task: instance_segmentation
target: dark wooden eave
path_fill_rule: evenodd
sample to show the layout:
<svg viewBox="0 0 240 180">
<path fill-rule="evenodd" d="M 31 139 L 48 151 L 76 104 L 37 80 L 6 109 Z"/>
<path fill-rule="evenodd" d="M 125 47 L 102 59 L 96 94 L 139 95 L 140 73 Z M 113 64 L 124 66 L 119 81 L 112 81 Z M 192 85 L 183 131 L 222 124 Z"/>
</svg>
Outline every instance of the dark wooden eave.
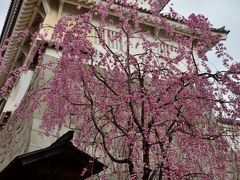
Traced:
<svg viewBox="0 0 240 180">
<path fill-rule="evenodd" d="M 57 141 L 47 148 L 28 153 L 17 157 L 0 173 L 0 180 L 14 180 L 18 179 L 31 180 L 79 180 L 85 179 L 104 170 L 107 167 L 103 164 L 77 148 L 70 141 L 73 136 L 73 131 L 69 131 L 69 132 L 62 136 Z M 83 172 L 86 167 L 87 170 L 84 174 Z"/>
</svg>

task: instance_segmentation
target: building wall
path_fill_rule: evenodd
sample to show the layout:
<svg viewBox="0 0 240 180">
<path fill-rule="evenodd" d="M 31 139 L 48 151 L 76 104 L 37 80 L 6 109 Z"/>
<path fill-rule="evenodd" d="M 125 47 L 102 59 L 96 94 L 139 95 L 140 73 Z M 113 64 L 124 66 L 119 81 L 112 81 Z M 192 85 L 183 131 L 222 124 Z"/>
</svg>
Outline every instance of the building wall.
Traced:
<svg viewBox="0 0 240 180">
<path fill-rule="evenodd" d="M 29 152 L 44 148 L 50 145 L 62 135 L 67 132 L 70 128 L 61 128 L 60 131 L 55 131 L 48 135 L 46 135 L 40 127 L 43 113 L 47 107 L 42 104 L 36 111 L 28 114 L 27 118 L 21 117 L 16 119 L 13 115 L 8 121 L 6 125 L 3 129 L 0 134 L 0 138 L 1 142 L 0 147 L 0 171 L 13 160 L 17 156 Z M 5 106 L 3 112 L 11 111 L 14 115 L 16 108 L 20 105 L 24 105 L 27 103 L 31 103 L 31 99 L 20 103 L 28 89 L 32 89 L 42 85 L 48 81 L 53 75 L 51 71 L 45 71 L 45 75 L 43 79 L 39 77 L 40 72 L 36 70 L 34 73 L 33 75 L 33 71 L 24 73 L 19 79 L 14 86 L 8 98 Z M 46 48 L 43 57 L 42 63 L 47 63 L 53 60 L 55 61 L 58 55 L 54 49 L 50 48 Z"/>
<path fill-rule="evenodd" d="M 52 144 L 56 139 L 69 130 L 69 127 L 60 127 L 62 128 L 53 132 L 47 136 L 44 132 L 40 127 L 42 119 L 43 113 L 46 109 L 46 105 L 42 104 L 41 107 L 31 114 L 27 120 L 17 121 L 14 119 L 10 119 L 6 126 L 1 133 L 0 156 L 0 171 L 12 160 L 17 156 L 25 153 L 44 148 Z M 35 78 L 32 78 L 31 87 L 36 87 L 40 86 L 48 81 L 53 75 L 51 71 L 45 71 L 45 75 L 44 78 L 35 77 L 40 73 L 36 70 L 33 75 L 33 73 L 29 72 L 20 78 L 20 79 L 13 88 L 6 105 L 3 111 L 14 111 L 21 101 L 27 89 L 32 76 Z M 44 25 L 49 25 L 54 26 L 59 18 L 63 15 L 73 15 L 77 13 L 76 6 L 69 5 L 63 7 L 63 11 L 60 15 L 57 8 L 56 2 L 51 5 L 52 11 L 48 14 L 46 16 L 44 20 Z M 53 60 L 59 60 L 59 55 L 53 48 L 47 47 L 44 53 L 42 63 L 47 63 Z M 48 36 L 46 37 L 46 41 L 50 41 L 52 29 L 47 28 L 43 28 L 41 31 L 42 35 L 48 32 Z M 114 50 L 122 50 L 123 45 L 118 44 L 110 44 Z M 102 50 L 95 39 L 90 39 L 96 49 Z M 106 31 L 106 35 L 108 33 L 107 31 L 115 32 L 119 30 L 113 27 L 109 27 Z M 162 46 L 163 52 L 166 56 L 169 47 L 167 46 Z M 169 42 L 166 38 L 163 33 L 159 33 L 162 39 Z M 141 49 L 133 49 L 132 53 L 137 53 L 141 52 Z M 185 65 L 183 64 L 178 67 L 184 71 Z M 99 19 L 95 18 L 93 23 L 97 24 Z M 133 43 L 137 43 L 138 39 L 134 39 Z M 89 148 L 89 152 L 91 155 L 92 148 Z M 153 27 L 148 27 L 151 31 Z M 175 54 L 170 54 L 173 56 Z"/>
<path fill-rule="evenodd" d="M 1 134 L 0 155 L 0 171 L 6 166 L 17 156 L 25 153 L 28 152 L 30 140 L 31 132 L 32 121 L 31 120 L 27 121 L 17 121 L 11 120 L 13 121 L 9 122 L 3 130 Z"/>
<path fill-rule="evenodd" d="M 45 132 L 40 127 L 44 111 L 46 110 L 46 106 L 42 103 L 40 107 L 34 112 L 32 120 L 31 134 L 29 146 L 29 152 L 44 148 L 49 146 L 50 145 L 61 136 L 65 133 L 70 130 L 70 129 L 66 127 L 62 127 L 61 129 L 57 129 L 46 136 Z M 55 49 L 48 47 L 44 52 L 42 63 L 44 64 L 48 63 L 52 61 L 58 61 L 59 59 L 59 55 L 56 51 Z M 45 84 L 52 78 L 53 74 L 52 70 L 45 70 L 44 73 L 44 77 L 38 77 L 38 79 L 33 86 L 41 86 Z M 41 71 L 37 73 L 41 74 Z"/>
<path fill-rule="evenodd" d="M 30 138 L 32 122 L 31 120 L 24 121 L 18 120 L 13 117 L 11 117 L 3 128 L 1 133 L 0 136 L 1 141 L 0 148 L 0 170 L 4 167 L 12 160 L 17 156 L 19 155 L 27 152 L 30 140 Z M 32 71 L 28 71 L 23 73 L 14 86 L 8 98 L 5 106 L 3 110 L 2 117 L 3 119 L 4 113 L 9 112 L 14 113 L 14 112 L 19 105 L 29 86 L 33 73 Z"/>
</svg>

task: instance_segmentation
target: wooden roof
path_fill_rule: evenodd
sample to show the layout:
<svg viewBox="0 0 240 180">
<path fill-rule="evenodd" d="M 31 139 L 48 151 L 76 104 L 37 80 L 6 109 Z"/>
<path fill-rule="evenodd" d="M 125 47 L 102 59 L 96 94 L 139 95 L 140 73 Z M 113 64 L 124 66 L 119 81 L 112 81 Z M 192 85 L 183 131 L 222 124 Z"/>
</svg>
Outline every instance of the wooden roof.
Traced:
<svg viewBox="0 0 240 180">
<path fill-rule="evenodd" d="M 84 152 L 75 147 L 70 140 L 72 139 L 73 135 L 73 131 L 69 131 L 69 132 L 62 136 L 57 141 L 47 148 L 28 153 L 17 157 L 0 173 L 0 180 L 13 180 L 17 179 L 32 180 L 32 179 L 37 180 L 80 180 L 85 179 L 89 177 L 102 171 L 106 166 L 100 162 L 90 156 Z M 82 172 L 86 169 L 85 173 Z"/>
</svg>

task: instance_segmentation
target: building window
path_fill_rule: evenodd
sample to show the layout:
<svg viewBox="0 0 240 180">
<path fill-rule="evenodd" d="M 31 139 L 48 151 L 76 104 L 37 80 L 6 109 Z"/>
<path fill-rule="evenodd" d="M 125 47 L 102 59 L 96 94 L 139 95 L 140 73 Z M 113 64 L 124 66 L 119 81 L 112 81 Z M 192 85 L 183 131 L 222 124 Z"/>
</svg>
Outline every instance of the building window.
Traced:
<svg viewBox="0 0 240 180">
<path fill-rule="evenodd" d="M 105 29 L 101 32 L 102 36 L 102 37 L 108 47 L 112 49 L 123 51 L 123 43 L 121 38 L 117 36 L 121 36 L 121 32 L 118 32 L 113 30 L 107 29 Z M 98 34 L 96 30 L 94 28 L 90 34 L 89 33 L 88 40 L 93 44 L 99 45 L 100 44 Z M 116 38 L 117 37 L 119 38 Z"/>
</svg>

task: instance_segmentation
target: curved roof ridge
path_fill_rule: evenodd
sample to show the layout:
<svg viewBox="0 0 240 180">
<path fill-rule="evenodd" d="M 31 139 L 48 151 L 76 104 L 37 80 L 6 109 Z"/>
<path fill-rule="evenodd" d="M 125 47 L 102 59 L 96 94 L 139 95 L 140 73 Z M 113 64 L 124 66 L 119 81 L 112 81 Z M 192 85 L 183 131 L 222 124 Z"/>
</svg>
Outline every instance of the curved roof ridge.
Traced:
<svg viewBox="0 0 240 180">
<path fill-rule="evenodd" d="M 0 38 L 0 44 L 2 45 L 4 41 L 5 38 L 10 36 L 12 34 L 16 20 L 20 10 L 21 5 L 23 1 L 24 0 L 11 0 L 9 7 L 4 24 L 2 30 Z"/>
</svg>

